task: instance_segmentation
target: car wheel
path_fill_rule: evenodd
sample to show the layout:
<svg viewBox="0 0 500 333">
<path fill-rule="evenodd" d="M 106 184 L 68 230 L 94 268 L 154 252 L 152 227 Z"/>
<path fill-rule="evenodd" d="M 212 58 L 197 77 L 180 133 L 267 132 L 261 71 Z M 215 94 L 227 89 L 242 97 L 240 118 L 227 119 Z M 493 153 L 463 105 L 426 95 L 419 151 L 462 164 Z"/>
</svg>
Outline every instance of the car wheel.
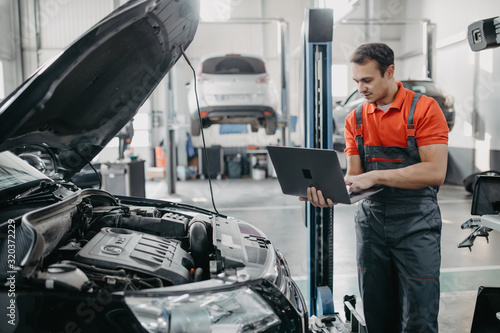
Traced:
<svg viewBox="0 0 500 333">
<path fill-rule="evenodd" d="M 200 135 L 201 125 L 200 127 L 200 122 L 198 118 L 192 118 L 191 121 L 191 135 L 194 136 L 198 136 Z"/>
<path fill-rule="evenodd" d="M 266 135 L 274 135 L 277 129 L 277 118 L 271 118 L 266 122 L 265 129 Z"/>
<path fill-rule="evenodd" d="M 259 128 L 259 126 L 257 125 L 251 124 L 251 132 L 258 132 Z"/>
</svg>

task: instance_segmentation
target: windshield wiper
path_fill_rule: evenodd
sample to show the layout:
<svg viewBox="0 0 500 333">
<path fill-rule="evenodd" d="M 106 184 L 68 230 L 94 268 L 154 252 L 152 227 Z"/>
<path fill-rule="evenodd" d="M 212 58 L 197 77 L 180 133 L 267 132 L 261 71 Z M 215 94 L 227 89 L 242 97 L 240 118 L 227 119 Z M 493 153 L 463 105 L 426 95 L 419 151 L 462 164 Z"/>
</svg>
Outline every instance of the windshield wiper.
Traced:
<svg viewBox="0 0 500 333">
<path fill-rule="evenodd" d="M 7 203 L 21 202 L 26 200 L 41 199 L 47 199 L 48 197 L 52 197 L 52 193 L 57 190 L 61 186 L 57 182 L 53 182 L 45 180 L 42 180 L 37 186 L 33 187 L 26 191 L 22 193 L 17 195 L 13 198 L 7 201 Z"/>
</svg>

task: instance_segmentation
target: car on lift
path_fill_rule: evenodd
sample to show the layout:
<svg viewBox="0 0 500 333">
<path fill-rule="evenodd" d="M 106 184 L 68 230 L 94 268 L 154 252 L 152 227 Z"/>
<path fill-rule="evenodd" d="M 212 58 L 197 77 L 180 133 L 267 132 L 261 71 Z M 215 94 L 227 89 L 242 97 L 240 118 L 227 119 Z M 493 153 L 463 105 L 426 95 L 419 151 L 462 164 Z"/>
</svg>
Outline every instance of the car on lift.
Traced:
<svg viewBox="0 0 500 333">
<path fill-rule="evenodd" d="M 250 124 L 251 132 L 257 132 L 260 128 L 264 128 L 267 135 L 274 135 L 277 129 L 280 113 L 278 106 L 279 101 L 277 91 L 273 81 L 267 71 L 264 59 L 258 56 L 241 54 L 226 54 L 202 58 L 197 72 L 196 89 L 199 104 L 196 103 L 195 88 L 195 82 L 191 82 L 188 97 L 188 101 L 191 118 L 191 135 L 199 136 L 202 127 L 207 128 L 214 124 Z"/>
<path fill-rule="evenodd" d="M 39 69 L 0 104 L 0 304 L 4 318 L 0 322 L 0 332 L 305 332 L 309 329 L 306 304 L 298 287 L 292 279 L 285 259 L 262 232 L 249 223 L 195 206 L 167 201 L 115 195 L 97 188 L 81 189 L 68 180 L 91 161 L 133 117 L 154 89 L 191 43 L 198 26 L 199 1 L 195 0 L 134 0 L 125 4 L 98 23 L 50 62 Z M 45 174 L 40 162 L 50 158 L 50 172 Z M 25 148 L 31 155 L 22 159 L 12 152 L 22 155 Z"/>
<path fill-rule="evenodd" d="M 431 80 L 402 80 L 401 82 L 405 88 L 426 95 L 435 99 L 442 110 L 447 122 L 449 130 L 451 131 L 454 125 L 455 115 L 454 102 L 454 98 L 443 91 L 436 83 Z M 334 136 L 338 142 L 343 142 L 344 129 L 344 125 L 347 115 L 361 104 L 366 101 L 356 88 L 343 102 L 338 102 L 332 113 L 334 133 Z"/>
</svg>

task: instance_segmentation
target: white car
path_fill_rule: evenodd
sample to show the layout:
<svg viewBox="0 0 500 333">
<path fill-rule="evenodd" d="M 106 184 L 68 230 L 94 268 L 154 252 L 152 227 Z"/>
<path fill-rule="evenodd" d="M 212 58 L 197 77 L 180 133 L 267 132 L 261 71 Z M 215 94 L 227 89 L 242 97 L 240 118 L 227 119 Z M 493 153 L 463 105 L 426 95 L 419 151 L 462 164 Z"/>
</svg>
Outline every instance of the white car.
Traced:
<svg viewBox="0 0 500 333">
<path fill-rule="evenodd" d="M 263 58 L 257 56 L 234 54 L 227 54 L 202 58 L 197 74 L 197 89 L 200 111 L 199 115 L 194 92 L 194 83 L 190 84 L 189 103 L 191 115 L 191 134 L 197 137 L 201 132 L 200 117 L 203 128 L 207 128 L 213 124 L 251 124 L 251 132 L 256 132 L 263 126 L 267 135 L 274 135 L 277 128 L 279 115 L 278 104 L 278 94 L 273 82 L 267 72 Z"/>
</svg>

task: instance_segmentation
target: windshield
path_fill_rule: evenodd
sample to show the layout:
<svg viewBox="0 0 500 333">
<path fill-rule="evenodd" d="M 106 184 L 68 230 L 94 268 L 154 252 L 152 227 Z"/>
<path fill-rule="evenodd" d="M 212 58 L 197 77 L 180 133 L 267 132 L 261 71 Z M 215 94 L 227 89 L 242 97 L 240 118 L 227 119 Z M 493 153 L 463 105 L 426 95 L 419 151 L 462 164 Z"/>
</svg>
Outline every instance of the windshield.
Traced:
<svg viewBox="0 0 500 333">
<path fill-rule="evenodd" d="M 259 59 L 251 57 L 237 56 L 227 56 L 225 57 L 220 57 L 210 58 L 206 60 L 203 64 L 202 72 L 205 74 L 262 74 L 266 73 L 265 64 Z"/>
<path fill-rule="evenodd" d="M 0 152 L 0 192 L 2 192 L 13 187 L 39 180 L 46 179 L 51 180 L 49 178 L 12 153 L 7 151 Z"/>
<path fill-rule="evenodd" d="M 442 93 L 439 88 L 434 82 L 428 81 L 402 81 L 403 86 L 406 88 L 416 92 L 432 96 L 437 95 L 442 95 Z"/>
<path fill-rule="evenodd" d="M 356 101 L 363 98 L 363 97 L 359 92 L 357 89 L 349 96 L 348 96 L 342 104 L 343 105 L 345 105 L 354 101 Z"/>
</svg>

